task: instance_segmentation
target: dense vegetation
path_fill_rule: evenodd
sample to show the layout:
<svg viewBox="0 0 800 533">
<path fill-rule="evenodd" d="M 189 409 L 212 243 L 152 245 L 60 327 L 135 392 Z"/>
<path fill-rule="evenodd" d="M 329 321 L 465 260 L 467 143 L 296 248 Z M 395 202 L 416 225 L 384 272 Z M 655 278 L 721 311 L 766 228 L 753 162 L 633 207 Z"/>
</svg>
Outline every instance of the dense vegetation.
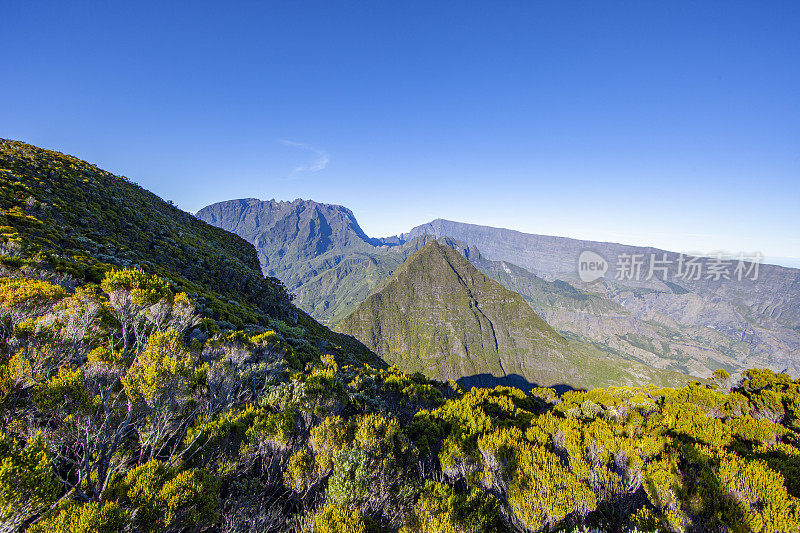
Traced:
<svg viewBox="0 0 800 533">
<path fill-rule="evenodd" d="M 623 529 L 689 531 L 792 531 L 800 528 L 800 382 L 767 370 L 750 370 L 732 387 L 724 371 L 708 383 L 693 382 L 682 388 L 614 388 L 567 392 L 559 397 L 553 389 L 538 388 L 527 394 L 509 387 L 463 391 L 453 383 L 436 382 L 397 370 L 338 364 L 334 356 L 315 357 L 295 348 L 299 327 L 259 333 L 227 332 L 204 338 L 198 334 L 196 308 L 185 293 L 174 294 L 166 281 L 136 269 L 108 271 L 99 285 L 86 284 L 73 289 L 10 271 L 0 282 L 2 337 L 0 361 L 0 519 L 6 529 L 29 527 L 30 531 L 171 531 L 213 528 L 222 531 L 542 531 L 587 525 L 613 531 Z"/>
<path fill-rule="evenodd" d="M 126 179 L 107 172 L 74 157 L 12 141 L 0 140 L 0 230 L 5 256 L 12 256 L 11 265 L 34 260 L 80 280 L 96 282 L 112 267 L 139 267 L 170 280 L 212 311 L 216 317 L 239 324 L 263 322 L 265 309 L 274 314 L 287 311 L 287 296 L 278 279 L 259 277 L 260 266 L 251 246 L 244 240 L 200 221 Z M 228 299 L 236 299 L 247 306 L 248 310 L 237 309 Z"/>
<path fill-rule="evenodd" d="M 225 266 L 207 270 L 208 287 L 186 267 L 148 248 L 130 256 L 131 266 L 103 262 L 66 216 L 69 206 L 47 209 L 26 198 L 66 193 L 58 171 L 35 186 L 35 171 L 49 158 L 67 158 L 49 151 L 20 164 L 20 145 L 7 156 L 2 208 L 7 226 L 0 271 L 0 530 L 41 532 L 194 531 L 247 532 L 468 532 L 573 530 L 704 531 L 798 531 L 800 523 L 800 381 L 768 370 L 750 370 L 735 382 L 723 371 L 707 382 L 692 382 L 681 388 L 623 387 L 556 393 L 553 389 L 537 388 L 527 394 L 510 387 L 463 390 L 453 382 L 437 382 L 365 359 L 364 348 L 324 329 L 284 302 L 262 305 L 220 282 Z M 110 225 L 101 230 L 119 249 L 136 247 Z M 205 254 L 223 254 L 212 233 Z M 156 218 L 146 211 L 161 201 L 153 198 L 138 216 Z M 251 277 L 244 262 L 240 276 Z M 212 297 L 225 304 L 214 308 Z"/>
</svg>

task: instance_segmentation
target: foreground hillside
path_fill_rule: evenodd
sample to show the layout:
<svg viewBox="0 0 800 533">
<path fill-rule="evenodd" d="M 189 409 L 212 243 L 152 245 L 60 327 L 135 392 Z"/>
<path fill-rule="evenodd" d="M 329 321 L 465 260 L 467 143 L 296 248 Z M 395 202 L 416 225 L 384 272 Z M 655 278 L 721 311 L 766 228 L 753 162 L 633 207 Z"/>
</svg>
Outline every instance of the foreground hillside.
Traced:
<svg viewBox="0 0 800 533">
<path fill-rule="evenodd" d="M 111 266 L 140 266 L 170 278 L 181 287 L 192 290 L 191 283 L 222 295 L 235 297 L 255 309 L 268 309 L 275 313 L 286 311 L 288 300 L 280 282 L 274 278 L 265 280 L 258 275 L 259 265 L 251 246 L 245 241 L 198 220 L 124 178 L 113 175 L 76 158 L 17 142 L 0 140 L 0 184 L 2 208 L 3 241 L 6 253 L 21 262 L 37 257 L 58 271 L 82 280 L 98 282 Z M 208 304 L 219 318 L 234 319 L 225 301 L 208 294 Z"/>
<path fill-rule="evenodd" d="M 313 345 L 344 345 L 360 359 L 380 365 L 380 361 L 360 344 L 331 333 L 293 305 L 281 282 L 275 278 L 263 278 L 256 252 L 245 240 L 203 222 L 122 177 L 111 174 L 75 157 L 14 141 L 0 140 L 0 236 L 3 268 L 20 269 L 33 275 L 42 268 L 68 287 L 85 282 L 98 283 L 112 268 L 138 268 L 166 279 L 174 290 L 186 293 L 195 303 L 200 314 L 214 320 L 212 328 L 262 331 L 278 321 L 300 326 Z"/>
<path fill-rule="evenodd" d="M 800 382 L 766 370 L 748 371 L 732 389 L 724 372 L 708 384 L 692 383 L 683 388 L 614 388 L 558 394 L 553 389 L 475 388 L 466 393 L 453 383 L 437 382 L 396 370 L 337 364 L 333 356 L 301 360 L 289 330 L 260 333 L 230 332 L 201 340 L 190 333 L 199 316 L 185 293 L 174 294 L 164 280 L 125 268 L 105 274 L 99 286 L 83 285 L 73 290 L 11 270 L 0 281 L 0 524 L 4 530 L 75 533 L 132 531 L 317 532 L 535 532 L 591 526 L 606 531 L 797 531 L 800 526 Z"/>
</svg>

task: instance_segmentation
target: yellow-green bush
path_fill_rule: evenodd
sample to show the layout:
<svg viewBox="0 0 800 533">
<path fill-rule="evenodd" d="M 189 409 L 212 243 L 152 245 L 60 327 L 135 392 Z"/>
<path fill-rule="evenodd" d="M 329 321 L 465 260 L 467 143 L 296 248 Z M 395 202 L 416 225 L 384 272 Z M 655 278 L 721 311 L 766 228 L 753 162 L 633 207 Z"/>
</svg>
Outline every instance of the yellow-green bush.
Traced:
<svg viewBox="0 0 800 533">
<path fill-rule="evenodd" d="M 40 432 L 23 445 L 11 435 L 0 432 L 0 521 L 18 522 L 45 509 L 56 500 L 61 488 L 53 473 L 50 455 L 43 437 Z"/>
<path fill-rule="evenodd" d="M 125 269 L 114 269 L 106 273 L 100 287 L 108 294 L 118 290 L 128 291 L 133 302 L 137 305 L 152 305 L 163 299 L 173 302 L 173 293 L 166 281 L 153 274 L 149 274 L 139 269 L 123 268 Z"/>
<path fill-rule="evenodd" d="M 0 308 L 8 313 L 17 321 L 26 319 L 32 316 L 41 314 L 50 307 L 67 296 L 66 290 L 59 286 L 45 281 L 23 278 L 0 278 Z"/>
<path fill-rule="evenodd" d="M 758 460 L 747 461 L 733 453 L 725 453 L 721 455 L 718 474 L 720 482 L 732 497 L 736 498 L 745 512 L 746 529 L 750 531 L 761 532 L 800 531 L 800 500 L 789 496 L 786 490 L 783 477 L 769 468 L 765 462 Z"/>
<path fill-rule="evenodd" d="M 389 463 L 393 462 L 401 455 L 408 451 L 409 442 L 396 419 L 384 417 L 380 415 L 372 414 L 357 418 L 354 439 L 355 445 Z"/>
<path fill-rule="evenodd" d="M 557 456 L 543 447 L 531 444 L 517 428 L 495 430 L 478 438 L 478 447 L 481 452 L 484 469 L 483 484 L 496 490 L 504 490 L 511 509 L 527 528 L 534 531 L 546 527 L 553 527 L 573 511 L 583 516 L 596 508 L 597 502 L 595 494 L 572 470 L 565 467 Z"/>
<path fill-rule="evenodd" d="M 428 481 L 425 485 L 413 510 L 400 533 L 459 533 L 468 531 L 472 533 L 495 533 L 505 529 L 500 518 L 500 501 L 492 495 L 477 488 L 471 489 L 467 494 L 459 495 L 449 485 Z"/>
<path fill-rule="evenodd" d="M 317 471 L 322 475 L 327 474 L 333 466 L 333 455 L 341 450 L 353 440 L 352 432 L 353 434 L 352 425 L 339 416 L 331 416 L 326 418 L 312 429 L 309 440 L 309 443 L 312 449 L 316 454 L 315 458 Z"/>
<path fill-rule="evenodd" d="M 346 506 L 353 505 L 357 506 L 368 499 L 371 474 L 369 459 L 366 453 L 360 449 L 344 449 L 333 456 L 333 472 L 328 481 L 328 495 L 331 501 Z"/>
<path fill-rule="evenodd" d="M 32 533 L 119 533 L 127 526 L 129 519 L 128 513 L 115 502 L 94 502 L 84 503 L 70 502 L 31 527 L 28 531 Z"/>
<path fill-rule="evenodd" d="M 170 329 L 164 332 L 155 333 L 148 339 L 146 348 L 137 358 L 131 366 L 122 381 L 128 395 L 132 398 L 141 399 L 148 403 L 156 402 L 162 394 L 175 395 L 188 386 L 193 366 L 192 356 L 181 337 L 176 331 Z"/>
<path fill-rule="evenodd" d="M 252 425 L 255 418 L 269 416 L 270 412 L 267 408 L 250 404 L 239 409 L 231 409 L 217 415 L 206 422 L 202 417 L 198 417 L 194 425 L 187 430 L 184 440 L 184 446 L 188 446 L 194 442 L 196 446 L 205 446 L 210 447 L 229 436 L 236 436 L 243 440 L 246 432 Z M 203 434 L 199 435 L 202 428 Z"/>
<path fill-rule="evenodd" d="M 283 475 L 285 486 L 294 492 L 301 493 L 305 492 L 312 484 L 315 479 L 314 473 L 315 469 L 314 456 L 303 447 L 290 457 L 286 465 Z"/>
<path fill-rule="evenodd" d="M 135 528 L 140 531 L 161 531 L 174 525 L 176 520 L 180 516 L 182 525 L 209 525 L 215 521 L 220 503 L 218 494 L 219 486 L 219 479 L 204 469 L 196 468 L 182 470 L 175 467 L 169 467 L 156 459 L 128 471 L 121 479 L 114 480 L 108 496 L 131 510 Z"/>
<path fill-rule="evenodd" d="M 313 525 L 306 533 L 378 533 L 378 528 L 374 521 L 363 515 L 357 510 L 352 510 L 343 505 L 329 504 L 314 517 Z"/>
<path fill-rule="evenodd" d="M 288 447 L 294 426 L 294 412 L 290 410 L 286 410 L 276 413 L 264 409 L 256 414 L 251 425 L 246 429 L 245 433 L 247 444 L 243 451 L 247 450 L 265 452 L 267 448 L 271 448 L 284 449 Z"/>
<path fill-rule="evenodd" d="M 643 485 L 651 503 L 660 514 L 664 525 L 675 531 L 683 531 L 689 520 L 683 512 L 680 497 L 683 487 L 676 460 L 671 455 L 645 465 L 643 478 Z"/>
<path fill-rule="evenodd" d="M 36 387 L 34 398 L 35 405 L 42 411 L 50 411 L 56 409 L 63 415 L 76 414 L 91 408 L 91 400 L 88 395 L 85 380 L 81 370 L 72 371 L 66 367 L 62 367 L 57 374 L 48 381 Z"/>
</svg>

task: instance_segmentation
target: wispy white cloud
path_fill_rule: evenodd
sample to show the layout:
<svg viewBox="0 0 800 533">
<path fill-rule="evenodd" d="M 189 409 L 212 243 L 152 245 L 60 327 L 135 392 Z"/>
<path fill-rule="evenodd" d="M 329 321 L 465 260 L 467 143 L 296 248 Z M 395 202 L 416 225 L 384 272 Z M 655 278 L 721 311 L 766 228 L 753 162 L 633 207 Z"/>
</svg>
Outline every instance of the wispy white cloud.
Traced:
<svg viewBox="0 0 800 533">
<path fill-rule="evenodd" d="M 302 150 L 311 153 L 314 157 L 312 161 L 306 164 L 295 166 L 292 170 L 289 177 L 294 178 L 303 173 L 312 173 L 320 171 L 326 168 L 330 161 L 330 155 L 324 150 L 319 149 L 308 144 L 286 140 L 279 141 L 285 146 Z"/>
</svg>

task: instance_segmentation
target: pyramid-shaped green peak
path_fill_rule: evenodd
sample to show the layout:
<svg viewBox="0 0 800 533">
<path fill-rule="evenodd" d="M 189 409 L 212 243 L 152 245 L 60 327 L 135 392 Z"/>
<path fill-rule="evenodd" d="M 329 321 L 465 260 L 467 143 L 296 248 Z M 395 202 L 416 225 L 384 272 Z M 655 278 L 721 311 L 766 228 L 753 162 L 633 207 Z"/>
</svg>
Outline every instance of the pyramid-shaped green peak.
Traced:
<svg viewBox="0 0 800 533">
<path fill-rule="evenodd" d="M 550 385 L 569 382 L 576 372 L 571 363 L 575 353 L 566 341 L 534 312 L 522 297 L 483 275 L 463 256 L 451 247 L 433 240 L 414 254 L 404 263 L 350 315 L 341 322 L 338 329 L 354 336 L 392 363 L 407 371 L 418 371 L 437 379 L 471 378 L 479 383 L 490 383 L 500 378 L 512 383 Z"/>
</svg>

